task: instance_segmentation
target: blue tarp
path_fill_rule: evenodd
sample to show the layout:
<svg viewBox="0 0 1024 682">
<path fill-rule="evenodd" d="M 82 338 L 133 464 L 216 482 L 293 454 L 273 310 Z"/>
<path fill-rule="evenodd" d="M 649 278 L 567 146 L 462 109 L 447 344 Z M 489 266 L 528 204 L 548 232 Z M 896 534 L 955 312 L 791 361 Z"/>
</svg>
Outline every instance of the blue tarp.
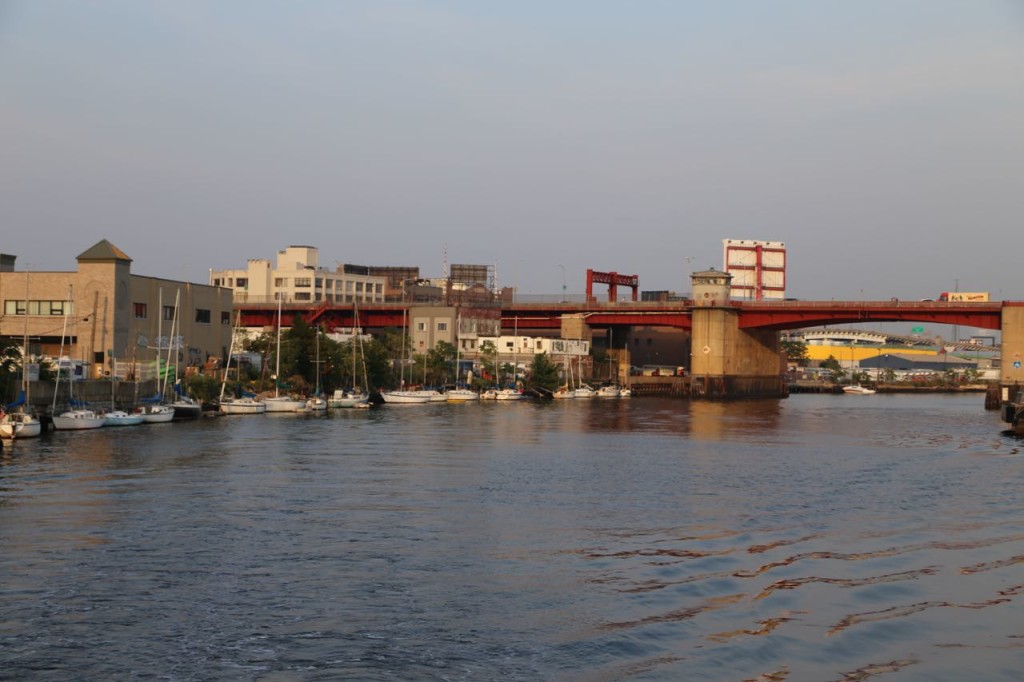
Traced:
<svg viewBox="0 0 1024 682">
<path fill-rule="evenodd" d="M 15 401 L 5 406 L 5 410 L 10 410 L 25 404 L 26 400 L 26 396 L 24 390 L 19 392 L 19 393 Z"/>
<path fill-rule="evenodd" d="M 158 394 L 153 396 L 146 398 L 141 399 L 141 402 L 150 404 L 154 404 L 158 403 L 162 401 L 162 396 Z"/>
</svg>

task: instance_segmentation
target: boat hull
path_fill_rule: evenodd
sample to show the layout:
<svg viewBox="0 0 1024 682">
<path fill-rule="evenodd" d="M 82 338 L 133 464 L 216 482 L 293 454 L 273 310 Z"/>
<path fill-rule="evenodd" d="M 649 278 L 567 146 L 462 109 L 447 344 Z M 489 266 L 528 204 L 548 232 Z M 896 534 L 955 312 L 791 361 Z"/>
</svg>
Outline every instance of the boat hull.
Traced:
<svg viewBox="0 0 1024 682">
<path fill-rule="evenodd" d="M 303 411 L 306 406 L 305 401 L 284 397 L 275 397 L 262 400 L 265 405 L 265 411 L 269 413 L 278 412 L 296 412 Z"/>
<path fill-rule="evenodd" d="M 103 427 L 106 419 L 89 410 L 74 410 L 52 417 L 53 425 L 56 430 L 88 430 Z"/>
<path fill-rule="evenodd" d="M 431 400 L 429 395 L 425 395 L 410 391 L 395 391 L 391 392 L 383 392 L 382 396 L 386 404 L 424 404 L 430 402 Z"/>
<path fill-rule="evenodd" d="M 167 405 L 145 405 L 136 409 L 135 414 L 142 417 L 143 423 L 167 423 L 172 421 L 175 416 L 175 409 Z"/>
<path fill-rule="evenodd" d="M 109 427 L 132 426 L 142 424 L 144 421 L 142 415 L 132 414 L 118 410 L 103 415 L 103 426 Z"/>
<path fill-rule="evenodd" d="M 361 404 L 367 404 L 369 397 L 368 395 L 361 395 L 359 396 L 347 396 L 336 398 L 332 398 L 328 400 L 328 407 L 333 408 L 354 408 Z"/>
<path fill-rule="evenodd" d="M 222 401 L 219 406 L 219 411 L 224 414 L 229 415 L 241 415 L 262 414 L 266 412 L 266 403 L 245 398 L 242 399 L 229 401 Z"/>
<path fill-rule="evenodd" d="M 447 402 L 474 402 L 480 400 L 480 395 L 472 390 L 466 389 L 454 389 L 446 392 L 446 398 Z"/>
<path fill-rule="evenodd" d="M 0 422 L 0 438 L 7 439 L 20 439 L 38 437 L 41 433 L 41 424 L 38 419 L 28 414 L 16 414 L 6 415 Z"/>
</svg>

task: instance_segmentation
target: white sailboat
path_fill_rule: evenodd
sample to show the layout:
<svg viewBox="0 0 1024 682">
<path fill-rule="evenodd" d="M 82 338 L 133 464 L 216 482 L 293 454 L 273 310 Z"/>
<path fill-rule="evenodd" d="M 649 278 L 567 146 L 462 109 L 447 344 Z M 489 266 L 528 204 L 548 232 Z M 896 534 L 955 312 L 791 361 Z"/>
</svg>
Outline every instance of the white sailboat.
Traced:
<svg viewBox="0 0 1024 682">
<path fill-rule="evenodd" d="M 111 376 L 111 409 L 102 413 L 104 421 L 103 426 L 130 426 L 142 424 L 143 420 L 142 416 L 137 414 L 131 414 L 116 407 L 116 389 L 117 381 L 112 371 Z"/>
<path fill-rule="evenodd" d="M 567 356 L 563 356 L 563 363 L 566 370 L 566 384 L 562 385 L 551 394 L 554 399 L 570 399 L 575 398 L 575 391 L 573 387 L 571 365 L 571 361 L 567 361 Z"/>
<path fill-rule="evenodd" d="M 173 408 L 173 421 L 198 419 L 202 413 L 202 407 L 200 403 L 180 390 L 181 381 L 177 368 L 177 362 L 175 362 L 174 400 L 166 404 Z M 172 338 L 176 338 L 173 332 L 178 329 L 179 315 L 180 289 L 176 293 L 175 304 L 172 322 Z M 169 370 L 173 344 L 169 344 L 167 364 Z M 162 389 L 165 402 L 167 399 L 166 373 Z"/>
<path fill-rule="evenodd" d="M 337 388 L 328 402 L 328 408 L 349 408 L 359 406 L 365 406 L 370 398 L 365 389 L 368 385 L 368 381 L 364 354 L 362 344 L 362 335 L 357 331 L 360 330 L 357 303 L 353 302 L 353 333 L 350 342 L 352 358 L 352 388 L 349 392 Z M 357 365 L 356 348 L 357 335 L 359 351 L 363 372 L 363 388 L 356 386 Z"/>
<path fill-rule="evenodd" d="M 70 409 L 65 411 L 60 414 L 56 414 L 56 405 L 61 374 L 63 367 L 63 351 L 68 318 L 73 299 L 71 286 L 69 286 L 68 299 L 65 305 L 65 311 L 60 350 L 58 357 L 58 367 L 54 390 L 54 399 L 52 409 L 53 415 L 52 419 L 55 430 L 88 430 L 102 427 L 105 421 L 103 417 L 96 414 L 93 410 L 76 407 L 73 395 L 73 379 L 69 376 L 68 381 L 69 387 L 68 392 Z M 71 363 L 69 358 L 68 364 L 70 368 Z"/>
<path fill-rule="evenodd" d="M 237 326 L 240 321 L 240 310 L 236 317 L 236 324 L 232 332 L 231 342 L 224 373 L 219 399 L 219 411 L 224 414 L 233 415 L 262 414 L 266 412 L 266 404 L 249 396 L 245 396 L 238 398 L 224 398 L 235 341 Z"/>
<path fill-rule="evenodd" d="M 518 390 L 518 373 L 517 350 L 519 341 L 518 336 L 518 316 L 515 316 L 514 321 L 512 376 L 512 386 L 498 389 L 494 395 L 494 399 L 500 401 L 511 401 L 520 400 L 524 398 L 523 394 Z"/>
<path fill-rule="evenodd" d="M 305 409 L 314 412 L 327 411 L 327 402 L 321 394 L 321 371 L 320 348 L 320 329 L 318 325 L 316 328 L 316 385 L 314 395 L 305 402 Z"/>
<path fill-rule="evenodd" d="M 28 373 L 29 356 L 28 337 L 29 289 L 29 272 L 26 268 L 26 283 L 25 314 L 22 356 L 22 384 L 20 394 L 14 404 L 8 405 L 7 410 L 17 406 L 18 411 L 12 412 L 0 411 L 5 413 L 0 418 L 0 438 L 7 439 L 20 439 L 38 437 L 41 432 L 41 422 L 31 413 L 30 394 L 30 385 Z"/>
<path fill-rule="evenodd" d="M 407 324 L 406 320 L 407 310 L 403 309 L 403 331 L 400 372 L 400 387 L 398 390 L 386 391 L 381 394 L 386 404 L 390 403 L 399 404 L 423 404 L 431 401 L 430 396 L 413 390 L 405 390 L 404 371 L 406 359 L 406 346 Z"/>
<path fill-rule="evenodd" d="M 302 411 L 306 406 L 306 402 L 286 396 L 281 396 L 279 390 L 281 381 L 280 376 L 280 360 L 282 317 L 282 296 L 279 292 L 278 300 L 277 329 L 275 359 L 275 396 L 264 399 L 265 411 L 269 413 L 284 412 L 295 412 Z"/>
<path fill-rule="evenodd" d="M 161 287 L 158 292 L 158 309 L 159 313 L 156 355 L 157 379 L 160 385 L 160 389 L 155 397 L 144 399 L 142 404 L 137 405 L 132 413 L 142 418 L 144 423 L 167 423 L 173 420 L 175 416 L 175 408 L 166 403 L 166 388 L 168 372 L 164 372 L 162 377 L 160 371 L 160 341 L 162 337 L 162 324 L 163 312 Z M 175 307 L 175 317 L 172 322 L 170 339 L 175 339 L 174 334 L 178 302 L 176 298 Z M 169 368 L 172 342 L 169 344 L 167 364 Z"/>
<path fill-rule="evenodd" d="M 456 316 L 456 333 L 455 331 L 456 353 L 455 367 L 456 387 L 446 392 L 446 400 L 449 402 L 465 402 L 478 401 L 481 395 L 465 386 L 459 386 L 460 359 L 461 340 L 460 336 L 461 326 L 461 315 Z"/>
</svg>

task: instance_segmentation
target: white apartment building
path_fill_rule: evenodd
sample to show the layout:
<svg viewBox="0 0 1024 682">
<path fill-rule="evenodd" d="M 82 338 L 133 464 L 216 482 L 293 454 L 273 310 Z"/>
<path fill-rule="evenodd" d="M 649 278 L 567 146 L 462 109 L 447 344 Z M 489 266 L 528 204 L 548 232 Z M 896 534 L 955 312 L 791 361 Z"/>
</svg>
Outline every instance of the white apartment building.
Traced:
<svg viewBox="0 0 1024 682">
<path fill-rule="evenodd" d="M 319 267 L 318 247 L 294 245 L 278 252 L 276 262 L 272 267 L 270 259 L 248 259 L 246 269 L 210 270 L 210 286 L 231 288 L 236 303 L 261 303 L 277 301 L 279 294 L 282 301 L 299 302 L 318 302 L 342 304 L 357 302 L 384 302 L 385 277 L 348 272 L 342 264 L 331 270 Z"/>
</svg>

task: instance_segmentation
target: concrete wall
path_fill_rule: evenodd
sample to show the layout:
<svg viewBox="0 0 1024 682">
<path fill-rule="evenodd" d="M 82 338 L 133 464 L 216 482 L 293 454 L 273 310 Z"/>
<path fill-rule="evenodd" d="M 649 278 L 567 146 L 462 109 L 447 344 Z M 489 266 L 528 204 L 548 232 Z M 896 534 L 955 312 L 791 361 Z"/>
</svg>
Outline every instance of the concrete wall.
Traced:
<svg viewBox="0 0 1024 682">
<path fill-rule="evenodd" d="M 780 377 L 782 371 L 779 350 L 778 332 L 770 330 L 743 330 L 738 327 L 739 315 L 734 308 L 698 308 L 693 311 L 692 351 L 691 368 L 695 385 L 700 382 L 703 390 L 698 394 L 710 397 L 732 397 L 760 395 L 775 395 L 784 393 L 784 384 Z"/>
<path fill-rule="evenodd" d="M 1002 311 L 1001 384 L 1006 385 L 1012 385 L 1016 383 L 1024 386 L 1024 305 L 1004 305 Z M 1021 363 L 1021 367 L 1014 367 L 1015 362 Z"/>
</svg>

